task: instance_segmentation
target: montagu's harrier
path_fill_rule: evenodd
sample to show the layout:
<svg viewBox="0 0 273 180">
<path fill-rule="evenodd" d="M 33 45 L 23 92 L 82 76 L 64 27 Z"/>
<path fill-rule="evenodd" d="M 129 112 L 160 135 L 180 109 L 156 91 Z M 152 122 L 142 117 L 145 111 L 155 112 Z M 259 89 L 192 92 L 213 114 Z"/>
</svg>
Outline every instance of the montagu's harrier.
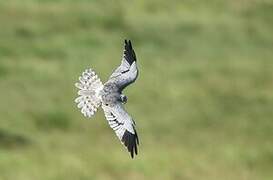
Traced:
<svg viewBox="0 0 273 180">
<path fill-rule="evenodd" d="M 99 107 L 102 106 L 105 116 L 111 128 L 113 129 L 120 140 L 127 148 L 133 158 L 135 153 L 137 156 L 137 145 L 139 145 L 138 135 L 137 134 L 134 121 L 131 116 L 127 113 L 123 106 L 127 102 L 127 98 L 123 93 L 122 95 L 122 90 L 135 81 L 138 75 L 138 70 L 136 62 L 136 56 L 134 51 L 130 39 L 129 41 L 125 40 L 125 43 L 122 61 L 120 66 L 114 71 L 107 82 L 103 84 L 94 71 L 90 69 L 85 70 L 79 78 L 79 82 L 74 85 L 79 88 L 78 95 L 80 96 L 75 99 L 78 108 L 81 109 L 81 113 L 86 117 L 92 117 Z"/>
</svg>

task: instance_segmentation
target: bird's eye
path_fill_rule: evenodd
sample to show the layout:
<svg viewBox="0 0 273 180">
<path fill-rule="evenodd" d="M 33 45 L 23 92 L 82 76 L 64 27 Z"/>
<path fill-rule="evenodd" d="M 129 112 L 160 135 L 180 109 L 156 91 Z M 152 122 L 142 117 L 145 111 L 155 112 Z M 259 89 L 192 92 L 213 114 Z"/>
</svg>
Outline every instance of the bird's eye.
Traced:
<svg viewBox="0 0 273 180">
<path fill-rule="evenodd" d="M 108 104 L 104 104 L 107 106 L 108 106 Z"/>
</svg>

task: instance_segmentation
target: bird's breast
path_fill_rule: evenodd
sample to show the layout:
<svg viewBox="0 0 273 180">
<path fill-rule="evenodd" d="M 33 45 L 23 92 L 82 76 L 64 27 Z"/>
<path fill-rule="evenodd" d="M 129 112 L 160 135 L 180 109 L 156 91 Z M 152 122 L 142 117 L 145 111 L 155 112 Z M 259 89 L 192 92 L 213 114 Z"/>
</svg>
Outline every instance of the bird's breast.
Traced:
<svg viewBox="0 0 273 180">
<path fill-rule="evenodd" d="M 105 105 L 113 106 L 119 99 L 120 97 L 120 93 L 118 92 L 118 88 L 114 85 L 116 84 L 108 83 L 110 84 L 105 84 L 103 89 L 101 93 L 102 101 Z"/>
</svg>

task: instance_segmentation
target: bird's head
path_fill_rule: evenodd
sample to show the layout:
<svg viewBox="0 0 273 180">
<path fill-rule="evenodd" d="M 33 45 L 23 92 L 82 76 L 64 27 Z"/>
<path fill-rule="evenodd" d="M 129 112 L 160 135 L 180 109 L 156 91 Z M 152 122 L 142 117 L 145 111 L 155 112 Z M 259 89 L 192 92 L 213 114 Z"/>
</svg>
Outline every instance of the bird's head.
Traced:
<svg viewBox="0 0 273 180">
<path fill-rule="evenodd" d="M 122 103 L 125 104 L 127 103 L 127 96 L 126 96 L 123 94 L 121 94 L 120 97 Z"/>
</svg>

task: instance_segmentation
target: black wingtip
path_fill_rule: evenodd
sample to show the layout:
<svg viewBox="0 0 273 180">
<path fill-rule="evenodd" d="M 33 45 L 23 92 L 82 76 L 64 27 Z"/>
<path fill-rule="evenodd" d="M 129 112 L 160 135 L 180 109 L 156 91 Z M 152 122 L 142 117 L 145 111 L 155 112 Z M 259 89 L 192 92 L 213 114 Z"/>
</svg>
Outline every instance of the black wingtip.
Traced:
<svg viewBox="0 0 273 180">
<path fill-rule="evenodd" d="M 132 43 L 130 39 L 127 40 L 127 39 L 124 40 L 125 46 L 125 48 L 128 48 L 132 50 Z"/>
<path fill-rule="evenodd" d="M 131 158 L 134 158 L 134 155 L 137 155 L 138 151 L 137 153 L 138 138 L 136 133 L 134 134 L 133 134 L 130 132 L 126 130 L 122 138 L 122 141 L 127 148 L 128 152 L 130 152 Z"/>
<path fill-rule="evenodd" d="M 126 61 L 131 65 L 135 60 L 136 62 L 136 55 L 133 49 L 132 45 L 131 40 L 129 40 L 125 39 L 124 43 L 125 41 L 124 50 L 125 48 L 124 52 Z"/>
<path fill-rule="evenodd" d="M 129 46 L 131 50 L 132 48 L 132 44 L 130 39 L 129 41 Z"/>
</svg>

